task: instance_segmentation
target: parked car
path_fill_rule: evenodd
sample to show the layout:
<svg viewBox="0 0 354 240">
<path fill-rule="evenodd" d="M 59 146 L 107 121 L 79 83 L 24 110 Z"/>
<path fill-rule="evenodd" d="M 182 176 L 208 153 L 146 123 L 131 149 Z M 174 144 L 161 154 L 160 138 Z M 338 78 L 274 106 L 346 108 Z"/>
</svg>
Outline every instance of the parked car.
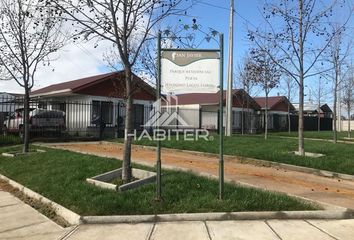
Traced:
<svg viewBox="0 0 354 240">
<path fill-rule="evenodd" d="M 55 110 L 49 110 L 38 108 L 30 108 L 29 117 L 30 115 L 29 122 L 29 127 L 30 133 L 60 133 L 66 129 L 65 122 L 65 114 L 63 111 Z M 24 126 L 23 127 L 24 121 L 24 108 L 19 108 L 6 119 L 3 124 L 3 131 L 5 135 L 11 133 L 18 134 L 20 138 L 23 138 Z"/>
</svg>

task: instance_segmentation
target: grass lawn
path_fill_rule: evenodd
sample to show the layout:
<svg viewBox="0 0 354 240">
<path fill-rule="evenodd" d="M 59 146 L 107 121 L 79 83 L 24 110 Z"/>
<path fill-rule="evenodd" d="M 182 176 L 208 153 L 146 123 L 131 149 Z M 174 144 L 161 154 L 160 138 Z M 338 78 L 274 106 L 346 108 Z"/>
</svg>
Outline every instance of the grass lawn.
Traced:
<svg viewBox="0 0 354 240">
<path fill-rule="evenodd" d="M 20 144 L 22 143 L 21 139 L 17 136 L 12 135 L 8 135 L 4 136 L 5 135 L 0 135 L 0 147 L 10 145 Z"/>
<path fill-rule="evenodd" d="M 174 213 L 209 212 L 238 211 L 269 211 L 292 210 L 313 210 L 320 209 L 319 207 L 288 196 L 229 184 L 225 184 L 225 201 L 217 201 L 218 191 L 218 181 L 196 176 L 190 173 L 171 171 L 163 171 L 162 185 L 164 202 L 158 204 L 153 200 L 155 195 L 155 188 L 154 183 L 121 193 L 102 189 L 86 183 L 85 179 L 107 171 L 121 167 L 121 161 L 59 150 L 47 149 L 46 153 L 39 153 L 11 158 L 0 156 L 0 173 L 20 183 L 79 214 L 84 215 L 139 214 Z M 0 152 L 14 150 L 9 148 L 0 148 Z"/>
<path fill-rule="evenodd" d="M 305 131 L 304 134 L 305 138 L 311 138 L 322 139 L 333 140 L 333 132 L 331 131 L 320 131 L 322 132 L 314 131 Z M 292 133 L 286 132 L 273 132 L 275 133 L 270 133 L 271 135 L 276 136 L 294 137 L 298 137 L 298 132 L 290 132 Z M 345 139 L 348 135 L 348 133 L 346 132 L 338 132 L 338 140 L 353 141 L 354 141 L 354 136 L 354 132 L 352 132 L 352 137 L 353 139 L 347 140 L 349 139 Z"/>
<path fill-rule="evenodd" d="M 235 135 L 231 137 L 225 137 L 224 144 L 224 153 L 228 155 L 234 155 L 272 161 L 313 168 L 332 171 L 342 173 L 350 174 L 354 175 L 354 145 L 348 144 L 334 144 L 330 142 L 318 141 L 305 141 L 305 151 L 310 152 L 325 154 L 326 156 L 319 158 L 313 158 L 297 156 L 289 152 L 297 150 L 298 146 L 297 139 L 288 139 L 271 136 L 267 141 L 258 135 L 253 136 L 251 135 Z M 181 149 L 212 153 L 219 153 L 218 135 L 211 141 L 200 140 L 198 141 L 184 141 L 180 139 L 178 142 L 174 137 L 169 141 L 162 141 L 162 147 Z M 133 143 L 137 144 L 156 146 L 155 142 L 144 139 Z"/>
</svg>

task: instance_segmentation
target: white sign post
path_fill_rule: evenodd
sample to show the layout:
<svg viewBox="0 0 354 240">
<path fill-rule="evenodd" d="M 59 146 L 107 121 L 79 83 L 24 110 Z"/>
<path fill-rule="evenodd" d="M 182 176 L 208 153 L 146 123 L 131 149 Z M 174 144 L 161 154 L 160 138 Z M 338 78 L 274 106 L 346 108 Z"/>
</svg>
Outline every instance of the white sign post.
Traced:
<svg viewBox="0 0 354 240">
<path fill-rule="evenodd" d="M 219 51 L 201 50 L 184 50 L 173 49 L 169 50 L 163 50 L 161 54 L 161 82 L 162 92 L 169 93 L 216 93 L 220 90 L 219 86 L 220 82 L 220 55 Z"/>
</svg>

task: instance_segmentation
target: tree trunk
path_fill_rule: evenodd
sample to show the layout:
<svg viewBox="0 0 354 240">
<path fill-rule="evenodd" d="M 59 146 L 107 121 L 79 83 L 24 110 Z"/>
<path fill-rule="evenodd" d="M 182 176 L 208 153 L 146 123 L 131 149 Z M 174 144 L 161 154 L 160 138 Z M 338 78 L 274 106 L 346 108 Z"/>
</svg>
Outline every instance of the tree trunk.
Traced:
<svg viewBox="0 0 354 240">
<path fill-rule="evenodd" d="M 317 113 L 318 121 L 318 132 L 322 131 L 321 130 L 321 123 L 320 118 L 321 120 L 320 116 L 320 113 L 318 109 L 318 114 Z M 319 109 L 321 108 L 317 108 Z"/>
<path fill-rule="evenodd" d="M 351 107 L 352 106 L 348 105 L 348 137 L 350 140 L 351 136 L 351 120 L 350 116 L 351 110 L 350 112 Z"/>
<path fill-rule="evenodd" d="M 288 132 L 291 133 L 291 125 L 290 110 L 290 104 L 288 104 Z"/>
<path fill-rule="evenodd" d="M 298 150 L 300 155 L 303 156 L 305 155 L 304 146 L 304 116 L 303 112 L 304 102 L 304 95 L 303 80 L 303 76 L 300 76 L 300 85 L 302 85 L 298 88 L 300 88 L 299 97 L 299 112 L 298 135 L 299 139 L 298 140 L 299 148 Z"/>
<path fill-rule="evenodd" d="M 23 153 L 27 153 L 29 150 L 29 115 L 30 101 L 29 94 L 30 88 L 29 90 L 28 86 L 25 86 L 24 105 L 24 112 L 23 121 L 23 125 L 22 129 L 19 129 L 19 131 L 23 131 Z"/>
<path fill-rule="evenodd" d="M 132 131 L 132 122 L 133 101 L 131 93 L 132 91 L 131 87 L 132 83 L 132 76 L 131 68 L 129 67 L 125 67 L 125 71 L 126 91 L 127 96 L 126 103 L 126 108 L 125 127 L 125 131 L 124 152 L 122 168 L 122 179 L 125 183 L 130 181 L 132 176 L 131 161 L 131 155 L 132 135 L 131 137 Z"/>
<path fill-rule="evenodd" d="M 298 150 L 300 155 L 303 156 L 305 155 L 304 144 L 304 121 L 303 117 L 304 117 L 303 113 L 304 101 L 304 56 L 303 35 L 303 0 L 299 0 L 299 48 L 300 58 L 299 65 L 300 63 L 299 69 L 300 67 L 299 78 L 299 111 L 298 138 Z"/>
<path fill-rule="evenodd" d="M 241 134 L 244 135 L 244 108 L 242 105 L 241 119 Z"/>
<path fill-rule="evenodd" d="M 265 107 L 265 133 L 264 138 L 267 139 L 268 137 L 268 94 L 266 94 L 266 98 L 265 102 L 266 100 Z"/>
<path fill-rule="evenodd" d="M 335 78 L 336 78 L 335 83 L 334 91 L 334 95 L 333 118 L 333 142 L 336 143 L 337 143 L 337 97 L 338 85 L 338 81 L 337 79 L 338 77 L 337 72 Z"/>
</svg>

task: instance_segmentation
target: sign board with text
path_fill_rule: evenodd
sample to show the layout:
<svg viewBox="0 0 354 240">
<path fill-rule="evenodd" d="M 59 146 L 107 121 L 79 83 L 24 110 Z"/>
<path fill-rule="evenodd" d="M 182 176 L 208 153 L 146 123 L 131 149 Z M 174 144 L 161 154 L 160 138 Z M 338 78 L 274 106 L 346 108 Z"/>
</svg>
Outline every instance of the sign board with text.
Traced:
<svg viewBox="0 0 354 240">
<path fill-rule="evenodd" d="M 162 91 L 166 93 L 215 93 L 219 91 L 220 77 L 220 53 L 216 51 L 188 50 L 184 51 L 170 49 L 172 50 L 163 50 L 161 54 L 161 83 Z"/>
</svg>

